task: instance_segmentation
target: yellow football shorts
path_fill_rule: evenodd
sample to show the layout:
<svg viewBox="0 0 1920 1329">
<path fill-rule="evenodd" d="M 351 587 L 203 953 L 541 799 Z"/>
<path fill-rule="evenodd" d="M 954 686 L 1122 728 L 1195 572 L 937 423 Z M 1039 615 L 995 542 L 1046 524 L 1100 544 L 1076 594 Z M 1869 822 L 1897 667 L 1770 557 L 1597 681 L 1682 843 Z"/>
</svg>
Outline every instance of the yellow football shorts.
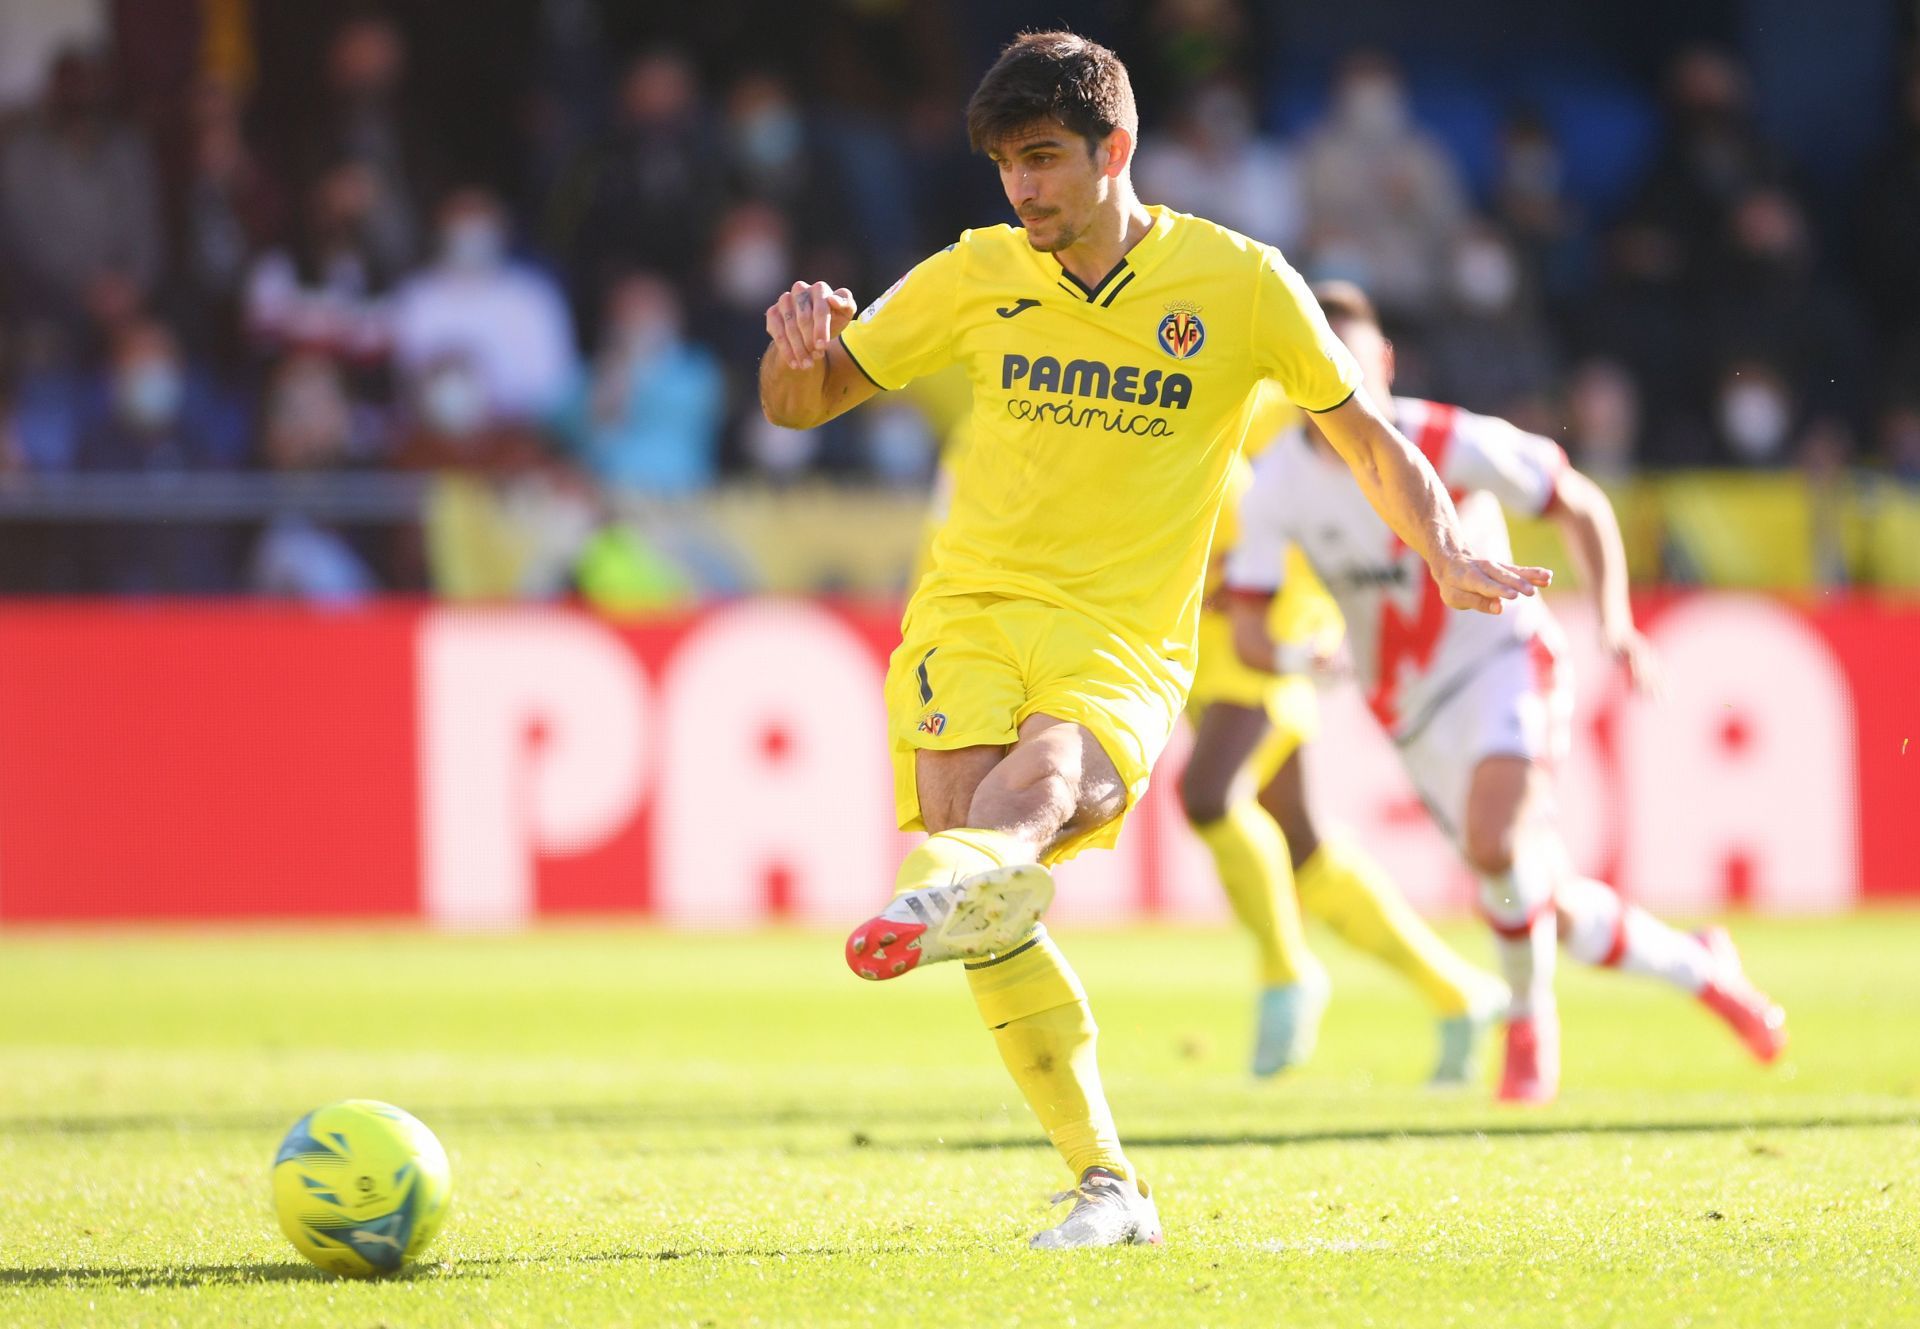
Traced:
<svg viewBox="0 0 1920 1329">
<path fill-rule="evenodd" d="M 1296 750 L 1317 736 L 1320 719 L 1315 684 L 1305 675 L 1278 676 L 1257 671 L 1242 663 L 1233 647 L 1230 621 L 1226 613 L 1204 608 L 1200 622 L 1198 654 L 1193 684 L 1186 709 L 1190 721 L 1196 724 L 1208 705 L 1219 702 L 1265 711 L 1272 728 L 1250 759 L 1257 788 L 1265 785 Z"/>
<path fill-rule="evenodd" d="M 1128 790 L 1128 811 L 1139 805 L 1153 765 L 1167 742 L 1184 701 L 1186 678 L 1177 667 L 1082 613 L 1034 600 L 982 594 L 914 597 L 903 621 L 903 641 L 892 656 L 885 685 L 898 823 L 903 830 L 925 830 L 916 786 L 915 752 L 1014 743 L 1020 724 L 1031 715 L 1043 714 L 1087 727 L 1112 761 Z M 1114 845 L 1126 815 L 1074 838 L 1044 856 L 1049 863 L 1072 857 L 1084 849 Z"/>
</svg>

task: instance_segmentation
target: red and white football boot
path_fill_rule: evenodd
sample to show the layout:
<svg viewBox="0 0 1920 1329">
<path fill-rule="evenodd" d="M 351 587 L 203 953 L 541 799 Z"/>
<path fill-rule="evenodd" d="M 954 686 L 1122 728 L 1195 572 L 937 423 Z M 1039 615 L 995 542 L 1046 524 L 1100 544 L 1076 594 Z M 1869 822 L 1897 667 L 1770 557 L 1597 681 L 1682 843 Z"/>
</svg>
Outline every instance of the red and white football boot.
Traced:
<svg viewBox="0 0 1920 1329">
<path fill-rule="evenodd" d="M 882 980 L 899 977 L 922 965 L 958 959 L 982 959 L 1006 953 L 1025 941 L 1051 902 L 1054 888 L 1050 872 L 1036 863 L 992 868 L 947 885 L 925 888 L 899 895 L 878 915 L 855 928 L 846 942 L 845 955 L 850 970 L 863 979 Z"/>
<path fill-rule="evenodd" d="M 1699 994 L 1700 1001 L 1733 1030 L 1755 1057 L 1765 1064 L 1778 1059 L 1787 1042 L 1785 1010 L 1760 990 L 1746 977 L 1737 949 L 1726 929 L 1710 926 L 1695 935 L 1715 959 L 1715 972 Z"/>
</svg>

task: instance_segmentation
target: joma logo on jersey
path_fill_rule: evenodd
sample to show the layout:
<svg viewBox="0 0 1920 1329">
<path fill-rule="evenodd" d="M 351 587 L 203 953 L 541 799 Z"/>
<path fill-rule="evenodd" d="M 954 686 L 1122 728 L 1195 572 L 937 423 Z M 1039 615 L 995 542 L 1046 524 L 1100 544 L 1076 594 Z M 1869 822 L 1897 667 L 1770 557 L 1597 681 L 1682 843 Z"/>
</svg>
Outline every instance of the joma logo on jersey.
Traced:
<svg viewBox="0 0 1920 1329">
<path fill-rule="evenodd" d="M 1098 360 L 1076 359 L 1063 364 L 1051 355 L 1033 359 L 1010 353 L 1003 358 L 1003 388 L 1010 390 L 1020 385 L 1029 391 L 1113 400 L 1138 405 L 1185 409 L 1191 399 L 1192 383 L 1188 376 L 1178 372 L 1164 373 L 1159 370 L 1143 370 L 1135 366 L 1110 366 Z"/>
<path fill-rule="evenodd" d="M 1177 308 L 1162 319 L 1157 330 L 1157 337 L 1160 347 L 1178 361 L 1189 358 L 1200 350 L 1205 340 L 1205 327 L 1195 311 Z"/>
</svg>

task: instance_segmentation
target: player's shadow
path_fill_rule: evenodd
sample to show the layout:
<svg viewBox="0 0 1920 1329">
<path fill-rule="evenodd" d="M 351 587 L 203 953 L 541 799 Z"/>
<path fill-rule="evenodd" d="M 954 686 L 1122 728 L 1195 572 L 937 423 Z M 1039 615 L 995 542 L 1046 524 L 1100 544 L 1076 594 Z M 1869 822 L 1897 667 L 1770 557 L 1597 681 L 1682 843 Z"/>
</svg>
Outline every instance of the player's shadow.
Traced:
<svg viewBox="0 0 1920 1329">
<path fill-rule="evenodd" d="M 1338 1143 L 1559 1136 L 1672 1135 L 1920 1126 L 1920 1110 L 1836 1117 L 1812 1115 L 1719 1120 L 1586 1121 L 1553 1119 L 1552 1115 L 1522 1120 L 1468 1121 L 1438 1125 L 1388 1124 L 1342 1128 L 1169 1134 L 1129 1133 L 1128 1146 L 1163 1148 L 1200 1148 L 1256 1145 L 1278 1147 Z M 926 1141 L 890 1141 L 886 1147 L 919 1149 L 990 1150 L 1040 1147 L 1032 1138 L 946 1139 L 931 1147 Z"/>
<path fill-rule="evenodd" d="M 109 1287 L 138 1290 L 286 1282 L 344 1282 L 310 1264 L 296 1261 L 193 1264 L 170 1266 L 59 1266 L 32 1268 L 0 1268 L 0 1287 Z M 388 1282 L 428 1281 L 491 1276 L 516 1267 L 532 1267 L 550 1263 L 614 1263 L 675 1261 L 685 1259 L 784 1259 L 835 1256 L 849 1253 L 847 1248 L 825 1247 L 721 1249 L 696 1247 L 590 1253 L 547 1257 L 473 1257 L 417 1263 L 375 1281 Z"/>
</svg>

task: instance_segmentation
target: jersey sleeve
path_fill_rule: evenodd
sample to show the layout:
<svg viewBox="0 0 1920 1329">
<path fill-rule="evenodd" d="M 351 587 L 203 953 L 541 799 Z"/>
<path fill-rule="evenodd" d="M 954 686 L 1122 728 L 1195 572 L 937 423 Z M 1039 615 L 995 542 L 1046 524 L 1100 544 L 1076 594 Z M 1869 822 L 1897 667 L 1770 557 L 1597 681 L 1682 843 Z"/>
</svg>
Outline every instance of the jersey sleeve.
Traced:
<svg viewBox="0 0 1920 1329">
<path fill-rule="evenodd" d="M 1256 371 L 1277 381 L 1293 404 L 1309 411 L 1327 411 L 1344 403 L 1361 384 L 1361 373 L 1353 356 L 1335 335 L 1307 284 L 1276 250 L 1264 246 L 1253 298 L 1253 354 Z"/>
<path fill-rule="evenodd" d="M 958 299 L 962 247 L 958 243 L 923 260 L 866 307 L 840 334 L 842 346 L 864 374 L 882 389 L 893 390 L 947 365 L 954 359 L 956 332 L 954 314 Z"/>
<path fill-rule="evenodd" d="M 1563 449 L 1549 439 L 1522 430 L 1503 419 L 1463 412 L 1458 413 L 1442 471 L 1442 480 L 1453 490 L 1489 490 L 1508 511 L 1529 516 L 1543 513 L 1554 498 L 1560 476 L 1570 465 Z"/>
<path fill-rule="evenodd" d="M 1270 595 L 1278 592 L 1285 583 L 1287 554 L 1290 542 L 1284 505 L 1285 485 L 1271 452 L 1255 463 L 1253 480 L 1242 495 L 1238 507 L 1236 537 L 1223 562 L 1223 584 L 1229 593 Z"/>
</svg>

